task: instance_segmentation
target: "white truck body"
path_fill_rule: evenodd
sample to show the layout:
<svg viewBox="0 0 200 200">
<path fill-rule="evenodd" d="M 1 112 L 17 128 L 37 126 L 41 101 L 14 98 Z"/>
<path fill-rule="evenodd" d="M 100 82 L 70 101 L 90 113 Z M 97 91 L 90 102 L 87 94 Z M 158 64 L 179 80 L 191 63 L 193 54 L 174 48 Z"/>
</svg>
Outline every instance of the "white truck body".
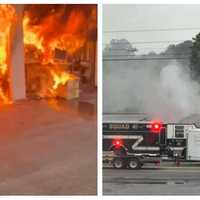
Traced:
<svg viewBox="0 0 200 200">
<path fill-rule="evenodd" d="M 187 150 L 186 159 L 189 161 L 200 161 L 200 129 L 194 128 L 196 129 L 188 129 L 187 132 Z"/>
</svg>

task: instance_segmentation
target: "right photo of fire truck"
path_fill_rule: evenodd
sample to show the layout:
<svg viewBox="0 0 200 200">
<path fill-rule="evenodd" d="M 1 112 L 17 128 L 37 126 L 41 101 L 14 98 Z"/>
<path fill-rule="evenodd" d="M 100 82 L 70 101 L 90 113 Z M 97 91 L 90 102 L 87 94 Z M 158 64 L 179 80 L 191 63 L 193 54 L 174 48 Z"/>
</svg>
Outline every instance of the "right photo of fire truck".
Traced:
<svg viewBox="0 0 200 200">
<path fill-rule="evenodd" d="M 105 114 L 103 124 L 103 151 L 104 161 L 112 161 L 113 167 L 118 169 L 123 168 L 139 169 L 146 163 L 159 163 L 163 160 L 175 161 L 178 166 L 181 161 L 200 161 L 200 127 L 194 123 L 164 123 L 160 121 L 143 120 L 139 121 L 135 121 L 130 118 L 134 119 L 134 115 L 129 114 L 117 115 L 109 114 Z"/>
<path fill-rule="evenodd" d="M 116 4 L 116 5 L 103 5 L 103 118 L 102 131 L 103 145 L 102 149 L 103 173 L 103 195 L 179 195 L 200 194 L 200 70 L 200 28 L 197 23 L 200 18 L 200 5 L 140 5 Z"/>
</svg>

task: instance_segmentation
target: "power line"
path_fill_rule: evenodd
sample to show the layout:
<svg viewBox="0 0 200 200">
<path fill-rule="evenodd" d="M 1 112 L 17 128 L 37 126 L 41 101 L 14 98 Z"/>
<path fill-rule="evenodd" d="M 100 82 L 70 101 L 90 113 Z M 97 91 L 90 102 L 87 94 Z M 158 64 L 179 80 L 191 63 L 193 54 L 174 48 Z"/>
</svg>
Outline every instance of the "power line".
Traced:
<svg viewBox="0 0 200 200">
<path fill-rule="evenodd" d="M 120 55 L 114 54 L 112 55 L 103 55 L 104 59 L 106 57 L 119 57 L 117 56 L 122 57 L 127 57 L 125 56 L 132 57 L 141 56 L 145 57 L 146 56 L 150 56 L 148 55 L 135 55 L 123 54 L 125 55 L 121 54 L 123 55 L 118 54 Z M 161 55 L 163 54 L 157 55 L 159 54 L 155 55 L 156 56 L 163 56 L 161 57 L 168 56 L 189 56 L 192 54 L 165 54 Z"/>
<path fill-rule="evenodd" d="M 117 49 L 108 48 L 108 49 L 105 50 L 114 51 L 120 51 L 124 50 L 129 51 L 133 51 L 134 49 L 133 47 L 133 50 L 125 48 L 121 48 Z M 147 49 L 165 49 L 165 47 L 159 47 L 161 48 L 156 47 L 158 48 L 154 47 L 156 48 L 152 47 L 153 48 L 149 47 L 145 47 L 147 48 L 138 48 L 138 51 L 142 49 L 144 50 Z M 136 49 L 137 49 L 137 48 L 136 47 Z"/>
<path fill-rule="evenodd" d="M 128 115 L 148 115 L 146 113 L 138 112 L 114 112 L 116 113 L 110 112 L 103 112 L 103 114 L 108 115 L 125 115 L 123 114 Z"/>
<path fill-rule="evenodd" d="M 160 32 L 169 31 L 184 31 L 195 30 L 199 30 L 200 32 L 200 27 L 186 27 L 182 28 L 171 28 L 155 29 L 143 29 L 127 30 L 108 30 L 104 31 L 105 34 L 120 33 L 124 33 L 139 32 L 157 32 L 162 31 Z"/>
<path fill-rule="evenodd" d="M 173 40 L 169 41 L 140 41 L 125 43 L 116 43 L 117 45 L 120 44 L 120 45 L 123 44 L 150 44 L 157 43 L 155 44 L 160 43 L 168 43 L 181 42 L 188 41 L 186 40 Z M 108 43 L 103 43 L 103 45 L 111 45 Z"/>
<path fill-rule="evenodd" d="M 121 59 L 123 58 L 118 59 L 112 58 L 103 58 L 103 61 L 132 61 L 136 60 L 138 61 L 143 60 L 141 61 L 150 60 L 180 60 L 189 59 L 189 57 L 180 57 L 174 58 L 176 57 L 161 58 L 162 57 L 158 58 L 160 57 L 156 58 L 125 58 Z"/>
<path fill-rule="evenodd" d="M 112 49 L 114 48 L 109 48 L 107 49 L 102 49 L 107 52 L 118 51 L 126 51 L 130 52 L 135 51 L 134 47 L 133 49 L 124 48 L 120 48 Z M 149 47 L 145 47 L 147 48 L 137 48 L 136 47 L 137 51 L 143 50 L 154 49 L 152 50 L 157 49 L 163 49 L 163 50 L 167 48 L 168 47 L 156 47 L 158 48 L 154 47 L 156 48 L 152 47 L 153 48 Z"/>
</svg>

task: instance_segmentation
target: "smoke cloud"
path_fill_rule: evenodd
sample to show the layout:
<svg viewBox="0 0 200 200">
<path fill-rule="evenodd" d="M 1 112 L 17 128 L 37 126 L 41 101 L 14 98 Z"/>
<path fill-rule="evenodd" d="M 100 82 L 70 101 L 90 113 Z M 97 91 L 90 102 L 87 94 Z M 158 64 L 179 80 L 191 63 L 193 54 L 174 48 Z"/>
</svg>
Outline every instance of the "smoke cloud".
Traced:
<svg viewBox="0 0 200 200">
<path fill-rule="evenodd" d="M 103 104 L 104 112 L 109 112 L 114 113 L 118 112 L 141 113 L 145 113 L 153 118 L 159 118 L 167 122 L 177 122 L 183 118 L 194 113 L 200 113 L 200 109 L 198 105 L 200 99 L 198 83 L 191 79 L 189 67 L 174 60 L 170 62 L 168 61 L 146 61 L 104 61 L 103 86 Z"/>
</svg>

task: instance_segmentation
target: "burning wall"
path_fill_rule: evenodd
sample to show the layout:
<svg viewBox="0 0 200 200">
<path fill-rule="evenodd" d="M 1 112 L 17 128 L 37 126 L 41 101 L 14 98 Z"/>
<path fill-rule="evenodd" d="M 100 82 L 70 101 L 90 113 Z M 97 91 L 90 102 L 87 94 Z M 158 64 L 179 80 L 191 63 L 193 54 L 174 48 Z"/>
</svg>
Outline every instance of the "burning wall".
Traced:
<svg viewBox="0 0 200 200">
<path fill-rule="evenodd" d="M 15 9 L 12 6 L 8 5 L 0 5 L 0 25 L 1 23 L 0 30 L 0 103 L 3 104 L 1 103 L 7 104 L 12 102 L 11 88 L 10 83 L 10 71 L 9 60 L 10 55 L 11 35 L 11 30 L 14 23 L 15 23 L 16 17 Z"/>
</svg>

